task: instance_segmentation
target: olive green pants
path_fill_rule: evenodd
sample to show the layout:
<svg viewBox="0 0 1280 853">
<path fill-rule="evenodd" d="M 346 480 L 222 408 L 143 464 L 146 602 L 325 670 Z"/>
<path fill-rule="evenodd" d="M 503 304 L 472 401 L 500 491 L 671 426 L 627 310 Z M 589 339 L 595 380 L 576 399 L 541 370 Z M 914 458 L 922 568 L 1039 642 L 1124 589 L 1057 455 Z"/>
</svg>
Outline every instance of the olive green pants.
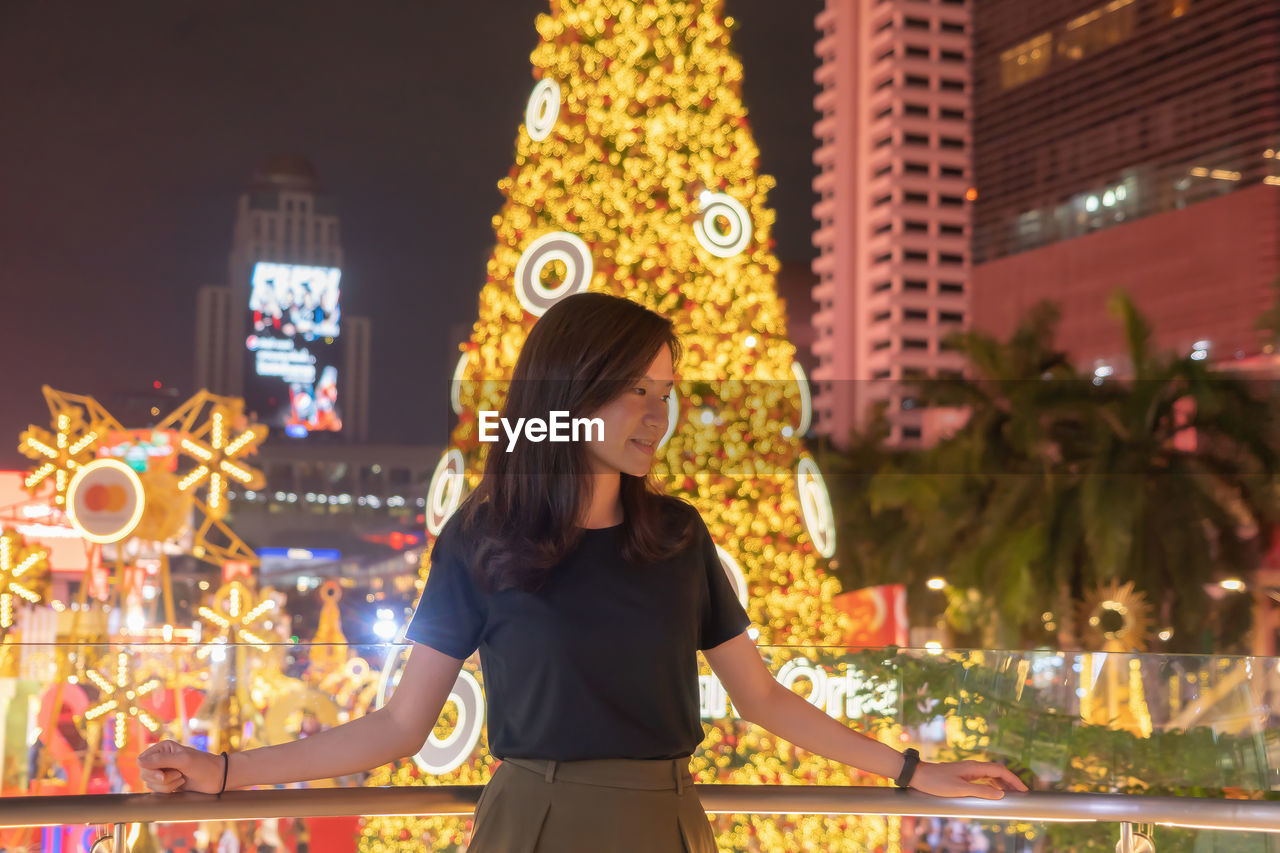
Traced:
<svg viewBox="0 0 1280 853">
<path fill-rule="evenodd" d="M 718 853 L 714 833 L 695 790 L 687 759 L 645 760 L 616 759 L 562 762 L 514 758 L 501 762 L 478 800 L 469 853 Z"/>
</svg>

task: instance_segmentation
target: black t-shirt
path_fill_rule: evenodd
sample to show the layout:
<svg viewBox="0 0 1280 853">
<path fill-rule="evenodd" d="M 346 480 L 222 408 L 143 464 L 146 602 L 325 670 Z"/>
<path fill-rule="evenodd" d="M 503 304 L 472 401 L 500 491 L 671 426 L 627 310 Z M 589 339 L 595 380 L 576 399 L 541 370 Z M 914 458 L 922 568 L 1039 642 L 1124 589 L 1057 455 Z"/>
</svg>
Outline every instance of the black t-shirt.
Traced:
<svg viewBox="0 0 1280 853">
<path fill-rule="evenodd" d="M 545 586 L 535 594 L 509 588 L 487 596 L 472 583 L 457 538 L 461 525 L 447 523 L 433 547 L 427 582 L 405 636 L 455 658 L 466 659 L 478 648 L 485 685 L 490 752 L 498 758 L 537 758 L 563 760 L 684 758 L 690 756 L 705 737 L 700 720 L 696 651 L 715 647 L 745 630 L 751 623 L 726 577 L 707 527 L 698 516 L 694 544 L 667 560 L 638 567 L 621 558 L 623 526 L 586 530 L 579 546 L 554 568 Z M 685 503 L 681 510 L 696 515 L 696 509 Z"/>
</svg>

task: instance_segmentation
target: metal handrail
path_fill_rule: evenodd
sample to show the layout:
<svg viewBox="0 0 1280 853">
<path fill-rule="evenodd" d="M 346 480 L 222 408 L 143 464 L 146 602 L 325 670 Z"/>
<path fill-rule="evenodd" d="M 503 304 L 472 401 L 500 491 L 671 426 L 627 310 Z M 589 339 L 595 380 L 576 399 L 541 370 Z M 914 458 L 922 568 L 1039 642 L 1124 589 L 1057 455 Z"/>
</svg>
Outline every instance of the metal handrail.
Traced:
<svg viewBox="0 0 1280 853">
<path fill-rule="evenodd" d="M 1001 801 L 976 798 L 940 798 L 918 792 L 879 787 L 853 786 L 695 784 L 698 795 L 707 813 L 824 814 L 960 817 L 1001 821 L 1150 823 L 1188 828 L 1280 832 L 1280 801 L 1079 793 L 1007 793 Z M 220 796 L 194 793 L 0 797 L 0 828 L 73 824 L 118 824 L 140 822 L 179 822 L 282 817 L 430 815 L 471 815 L 484 787 L 452 785 L 249 790 L 227 792 Z"/>
</svg>

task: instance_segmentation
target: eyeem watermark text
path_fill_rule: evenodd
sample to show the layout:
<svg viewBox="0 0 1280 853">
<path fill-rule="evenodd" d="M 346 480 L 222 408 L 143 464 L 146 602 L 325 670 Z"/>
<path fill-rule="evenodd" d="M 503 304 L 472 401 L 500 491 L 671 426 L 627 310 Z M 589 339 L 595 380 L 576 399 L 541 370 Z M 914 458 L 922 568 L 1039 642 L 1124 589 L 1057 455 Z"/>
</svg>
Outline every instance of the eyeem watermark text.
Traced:
<svg viewBox="0 0 1280 853">
<path fill-rule="evenodd" d="M 569 418 L 569 411 L 551 411 L 547 420 L 540 418 L 518 418 L 513 425 L 508 419 L 501 418 L 499 412 L 491 410 L 482 410 L 479 414 L 479 439 L 483 442 L 496 442 L 501 439 L 496 430 L 500 425 L 508 440 L 506 452 L 511 452 L 523 432 L 523 437 L 532 442 L 551 441 L 555 442 L 604 441 L 604 426 L 602 418 Z"/>
</svg>

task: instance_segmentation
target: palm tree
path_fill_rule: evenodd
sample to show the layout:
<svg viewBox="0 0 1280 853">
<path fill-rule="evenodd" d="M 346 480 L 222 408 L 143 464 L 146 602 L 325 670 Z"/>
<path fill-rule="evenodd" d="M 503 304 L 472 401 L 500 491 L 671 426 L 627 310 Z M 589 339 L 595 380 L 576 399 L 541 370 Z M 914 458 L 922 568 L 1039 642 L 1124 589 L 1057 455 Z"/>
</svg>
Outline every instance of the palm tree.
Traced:
<svg viewBox="0 0 1280 853">
<path fill-rule="evenodd" d="M 970 331 L 952 341 L 969 358 L 970 376 L 955 380 L 924 379 L 910 384 L 924 405 L 963 407 L 970 414 L 965 427 L 935 447 L 896 459 L 870 479 L 862 528 L 885 531 L 875 539 L 878 562 L 917 589 L 931 575 L 943 575 L 956 591 L 953 613 L 972 588 L 992 614 L 983 644 L 1009 647 L 1051 642 L 1042 613 L 1058 624 L 1087 591 L 1110 579 L 1130 580 L 1153 601 L 1175 635 L 1171 648 L 1199 649 L 1210 609 L 1203 587 L 1225 573 L 1245 576 L 1258 559 L 1250 531 L 1267 530 L 1278 516 L 1274 482 L 1280 464 L 1271 435 L 1272 406 L 1239 381 L 1214 373 L 1194 358 L 1151 353 L 1149 328 L 1128 298 L 1117 294 L 1111 306 L 1122 324 L 1132 376 L 1103 382 L 1077 372 L 1052 344 L 1059 313 L 1050 303 L 1037 305 L 1007 342 Z"/>
</svg>

